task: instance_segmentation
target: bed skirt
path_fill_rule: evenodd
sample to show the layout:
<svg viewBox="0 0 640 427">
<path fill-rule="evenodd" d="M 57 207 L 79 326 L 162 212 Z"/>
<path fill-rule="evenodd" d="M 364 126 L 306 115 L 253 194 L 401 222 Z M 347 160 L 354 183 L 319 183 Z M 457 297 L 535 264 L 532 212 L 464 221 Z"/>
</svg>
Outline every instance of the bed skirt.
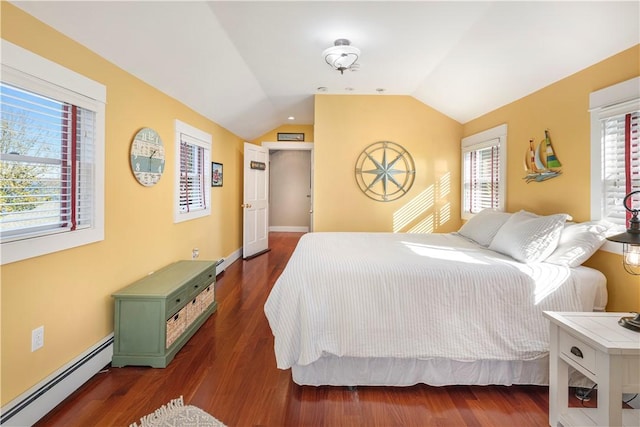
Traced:
<svg viewBox="0 0 640 427">
<path fill-rule="evenodd" d="M 367 386 L 409 386 L 421 383 L 434 386 L 459 385 L 512 385 L 516 384 L 539 385 L 549 385 L 549 361 L 548 356 L 533 360 L 503 361 L 492 360 L 478 361 L 459 361 L 444 359 L 430 359 L 424 360 L 393 358 L 361 358 L 326 356 L 307 366 L 293 365 L 292 376 L 294 382 L 300 385 Z"/>
</svg>

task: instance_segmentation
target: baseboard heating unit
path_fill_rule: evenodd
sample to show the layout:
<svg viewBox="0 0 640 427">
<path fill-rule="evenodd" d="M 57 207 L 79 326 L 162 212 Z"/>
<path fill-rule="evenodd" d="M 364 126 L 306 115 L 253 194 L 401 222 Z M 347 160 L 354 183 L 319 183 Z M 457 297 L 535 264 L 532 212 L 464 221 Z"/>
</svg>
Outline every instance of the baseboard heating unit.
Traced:
<svg viewBox="0 0 640 427">
<path fill-rule="evenodd" d="M 0 426 L 29 426 L 35 423 L 49 412 L 92 377 L 110 363 L 113 355 L 113 333 L 108 336 L 42 381 L 0 409 Z"/>
</svg>

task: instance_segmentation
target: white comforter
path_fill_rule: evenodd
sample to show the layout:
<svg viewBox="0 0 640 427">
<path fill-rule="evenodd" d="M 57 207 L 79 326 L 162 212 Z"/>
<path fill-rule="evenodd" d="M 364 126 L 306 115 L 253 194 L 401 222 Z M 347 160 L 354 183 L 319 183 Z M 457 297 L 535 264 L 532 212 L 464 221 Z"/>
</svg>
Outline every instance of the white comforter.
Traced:
<svg viewBox="0 0 640 427">
<path fill-rule="evenodd" d="M 549 344 L 549 325 L 542 315 L 543 310 L 570 311 L 582 310 L 576 283 L 569 268 L 545 263 L 527 265 L 479 246 L 456 234 L 328 233 L 311 233 L 303 236 L 285 269 L 275 284 L 265 305 L 265 312 L 275 338 L 275 351 L 278 368 L 286 369 L 294 365 L 307 365 L 327 354 L 338 356 L 409 358 L 444 358 L 464 361 L 481 360 L 532 360 L 547 355 Z"/>
</svg>

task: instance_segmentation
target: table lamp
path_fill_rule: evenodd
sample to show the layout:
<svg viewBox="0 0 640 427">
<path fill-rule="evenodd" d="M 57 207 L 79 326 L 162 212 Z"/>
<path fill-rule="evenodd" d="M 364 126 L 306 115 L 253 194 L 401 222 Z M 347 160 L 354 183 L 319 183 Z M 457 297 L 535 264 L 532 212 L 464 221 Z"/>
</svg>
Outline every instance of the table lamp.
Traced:
<svg viewBox="0 0 640 427">
<path fill-rule="evenodd" d="M 640 209 L 631 209 L 630 204 L 631 196 L 635 194 L 640 194 L 640 190 L 633 191 L 626 195 L 623 201 L 624 208 L 632 214 L 627 231 L 617 235 L 607 237 L 607 240 L 623 244 L 623 264 L 624 268 L 629 274 L 636 275 L 640 275 L 640 220 L 638 216 Z M 633 317 L 623 317 L 619 320 L 619 324 L 625 328 L 640 332 L 640 314 L 636 313 Z"/>
</svg>

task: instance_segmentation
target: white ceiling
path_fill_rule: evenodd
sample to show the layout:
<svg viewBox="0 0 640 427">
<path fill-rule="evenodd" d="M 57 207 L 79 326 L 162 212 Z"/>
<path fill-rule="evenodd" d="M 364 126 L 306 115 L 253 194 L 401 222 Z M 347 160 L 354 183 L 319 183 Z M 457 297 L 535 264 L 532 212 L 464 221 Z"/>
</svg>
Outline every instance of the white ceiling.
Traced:
<svg viewBox="0 0 640 427">
<path fill-rule="evenodd" d="M 244 139 L 251 140 L 286 123 L 314 124 L 313 99 L 318 87 L 328 87 L 328 94 L 395 94 L 409 95 L 462 123 L 500 107 L 630 47 L 640 43 L 640 1 L 534 2 L 434 1 L 280 1 L 101 1 L 12 1 L 17 6 L 158 89 L 179 100 Z M 338 38 L 348 38 L 361 52 L 359 71 L 340 73 L 329 68 L 320 54 Z"/>
</svg>

